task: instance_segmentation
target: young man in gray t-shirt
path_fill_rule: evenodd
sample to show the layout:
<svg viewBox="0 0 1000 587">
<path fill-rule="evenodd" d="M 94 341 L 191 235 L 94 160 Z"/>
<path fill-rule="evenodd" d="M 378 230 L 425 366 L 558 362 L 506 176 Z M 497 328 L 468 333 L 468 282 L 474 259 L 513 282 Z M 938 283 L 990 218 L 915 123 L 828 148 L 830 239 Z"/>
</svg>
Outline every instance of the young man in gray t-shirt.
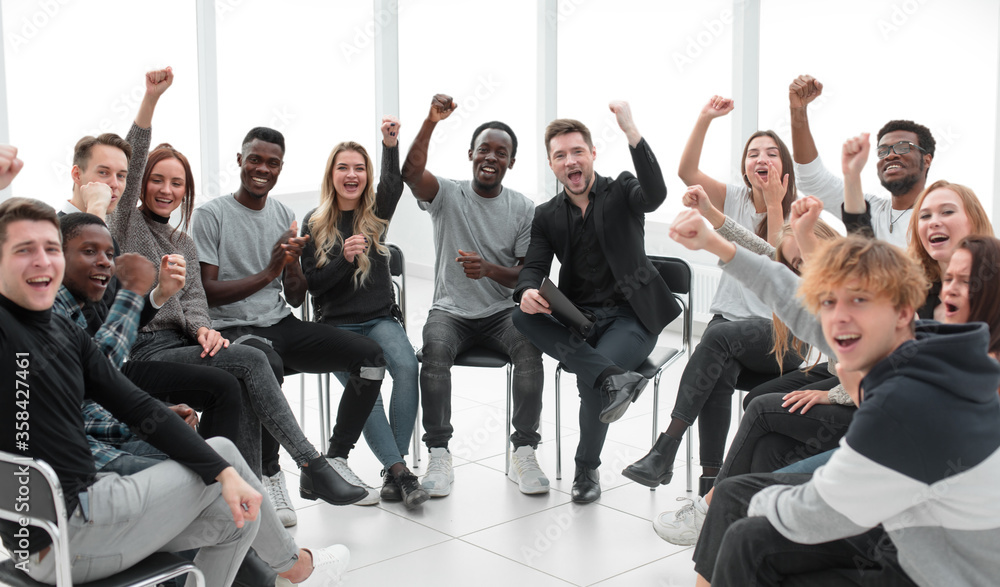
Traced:
<svg viewBox="0 0 1000 587">
<path fill-rule="evenodd" d="M 432 215 L 436 253 L 434 300 L 423 331 L 421 380 L 424 438 L 431 460 L 422 484 L 431 496 L 448 496 L 454 479 L 448 443 L 452 436 L 450 370 L 458 354 L 478 345 L 508 354 L 514 367 L 512 424 L 515 430 L 510 439 L 514 449 L 508 476 L 526 494 L 546 493 L 550 483 L 538 466 L 534 452 L 540 439 L 538 429 L 542 404 L 543 370 L 540 351 L 514 327 L 510 317 L 515 306 L 511 298 L 529 243 L 534 203 L 523 195 L 502 186 L 503 177 L 515 160 L 517 139 L 510 127 L 498 121 L 484 123 L 473 134 L 468 157 L 473 163 L 473 180 L 457 181 L 437 177 L 425 169 L 430 138 L 437 123 L 451 115 L 456 106 L 449 96 L 438 94 L 433 98 L 430 112 L 411 146 L 402 169 L 403 178 L 422 207 Z"/>
</svg>

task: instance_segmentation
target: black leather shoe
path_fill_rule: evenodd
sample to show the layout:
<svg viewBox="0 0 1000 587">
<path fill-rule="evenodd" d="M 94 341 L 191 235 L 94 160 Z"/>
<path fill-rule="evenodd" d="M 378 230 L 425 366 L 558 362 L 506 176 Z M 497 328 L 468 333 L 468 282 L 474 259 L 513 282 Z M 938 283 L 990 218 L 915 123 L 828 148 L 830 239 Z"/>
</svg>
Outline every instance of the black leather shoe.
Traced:
<svg viewBox="0 0 1000 587">
<path fill-rule="evenodd" d="M 300 467 L 300 496 L 305 499 L 312 500 L 321 499 L 333 505 L 350 505 L 363 499 L 369 494 L 365 488 L 353 485 L 344 480 L 328 463 L 326 457 L 322 456 L 308 462 L 308 467 Z"/>
<path fill-rule="evenodd" d="M 415 508 L 430 499 L 429 493 L 421 486 L 417 477 L 408 469 L 404 469 L 401 474 L 395 477 L 395 481 L 405 506 L 409 509 Z"/>
<path fill-rule="evenodd" d="M 622 417 L 630 404 L 636 400 L 648 382 L 643 376 L 635 372 L 630 371 L 626 373 L 608 376 L 602 385 L 601 392 L 602 396 L 611 398 L 609 405 L 603 409 L 599 417 L 600 421 L 604 423 L 613 423 Z"/>
<path fill-rule="evenodd" d="M 595 469 L 590 469 L 577 467 L 575 473 L 574 480 L 571 493 L 572 501 L 578 503 L 590 503 L 595 501 L 601 497 L 601 489 L 599 481 L 599 471 Z"/>
<path fill-rule="evenodd" d="M 624 469 L 622 474 L 627 478 L 645 486 L 654 488 L 662 484 L 668 484 L 672 478 L 672 470 L 677 451 L 680 445 L 680 441 L 669 436 L 665 433 L 661 433 L 654 445 L 646 456 Z"/>
<path fill-rule="evenodd" d="M 387 469 L 382 471 L 383 479 L 383 485 L 380 491 L 380 499 L 384 501 L 396 502 L 403 500 L 398 486 L 393 475 Z"/>
<path fill-rule="evenodd" d="M 277 578 L 277 573 L 257 555 L 252 547 L 247 553 L 237 572 L 233 585 L 236 587 L 269 587 L 274 585 Z"/>
</svg>

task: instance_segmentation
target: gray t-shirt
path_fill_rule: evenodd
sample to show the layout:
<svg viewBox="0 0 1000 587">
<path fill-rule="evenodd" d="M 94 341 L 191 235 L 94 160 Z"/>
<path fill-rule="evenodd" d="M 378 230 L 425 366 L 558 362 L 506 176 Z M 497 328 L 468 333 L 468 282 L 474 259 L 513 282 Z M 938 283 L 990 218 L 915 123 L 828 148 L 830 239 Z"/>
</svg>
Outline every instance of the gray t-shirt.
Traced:
<svg viewBox="0 0 1000 587">
<path fill-rule="evenodd" d="M 223 281 L 238 280 L 260 272 L 269 264 L 273 246 L 291 226 L 296 217 L 291 209 L 273 198 L 268 198 L 262 211 L 253 210 L 237 202 L 233 194 L 215 198 L 196 209 L 192 219 L 192 236 L 196 244 L 199 261 L 219 267 L 218 280 Z M 291 313 L 282 296 L 282 282 L 279 277 L 259 291 L 237 302 L 210 308 L 209 313 L 215 330 L 247 325 L 262 327 L 273 325 Z"/>
<path fill-rule="evenodd" d="M 511 288 L 507 288 L 488 278 L 475 280 L 466 277 L 461 264 L 455 261 L 460 249 L 466 252 L 477 252 L 485 261 L 510 268 L 527 253 L 535 204 L 523 194 L 504 187 L 496 198 L 484 198 L 475 193 L 469 180 L 459 181 L 438 177 L 439 190 L 432 202 L 420 202 L 419 206 L 430 213 L 432 218 L 436 256 L 435 263 L 435 285 L 432 309 L 438 309 L 466 318 L 473 319 L 487 317 L 514 305 Z"/>
</svg>

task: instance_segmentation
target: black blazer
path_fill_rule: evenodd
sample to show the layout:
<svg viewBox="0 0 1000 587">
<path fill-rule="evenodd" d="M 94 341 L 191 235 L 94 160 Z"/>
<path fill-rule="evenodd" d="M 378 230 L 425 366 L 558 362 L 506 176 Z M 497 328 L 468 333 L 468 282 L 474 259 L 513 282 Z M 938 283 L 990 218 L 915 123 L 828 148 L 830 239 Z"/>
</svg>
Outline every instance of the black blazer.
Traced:
<svg viewBox="0 0 1000 587">
<path fill-rule="evenodd" d="M 638 145 L 630 150 L 637 176 L 625 171 L 614 180 L 597 175 L 592 188 L 595 226 L 600 246 L 606 257 L 616 281 L 615 289 L 622 293 L 645 328 L 651 332 L 658 333 L 681 312 L 680 306 L 655 268 L 645 254 L 644 231 L 644 214 L 656 210 L 666 198 L 666 187 L 658 164 L 646 141 L 642 139 Z M 519 302 L 524 290 L 540 287 L 543 278 L 549 274 L 554 254 L 562 264 L 559 279 L 560 284 L 569 282 L 570 241 L 567 206 L 571 205 L 562 190 L 555 197 L 535 208 L 530 243 L 514 294 L 514 299 Z"/>
</svg>

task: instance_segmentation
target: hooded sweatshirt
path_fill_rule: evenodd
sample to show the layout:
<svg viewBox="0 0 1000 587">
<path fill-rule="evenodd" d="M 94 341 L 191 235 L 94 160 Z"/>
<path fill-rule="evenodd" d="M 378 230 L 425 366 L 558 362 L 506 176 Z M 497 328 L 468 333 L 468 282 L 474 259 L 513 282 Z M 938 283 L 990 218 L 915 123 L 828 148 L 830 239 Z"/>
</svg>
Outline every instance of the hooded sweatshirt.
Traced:
<svg viewBox="0 0 1000 587">
<path fill-rule="evenodd" d="M 747 515 L 765 516 L 784 537 L 800 543 L 815 544 L 858 535 L 882 523 L 897 548 L 900 565 L 918 585 L 995 585 L 1000 573 L 1000 419 L 1000 365 L 987 355 L 989 332 L 985 323 L 949 325 L 918 321 L 916 339 L 905 342 L 872 369 L 861 383 L 865 396 L 837 452 L 809 483 L 797 487 L 772 486 L 754 496 Z"/>
</svg>

